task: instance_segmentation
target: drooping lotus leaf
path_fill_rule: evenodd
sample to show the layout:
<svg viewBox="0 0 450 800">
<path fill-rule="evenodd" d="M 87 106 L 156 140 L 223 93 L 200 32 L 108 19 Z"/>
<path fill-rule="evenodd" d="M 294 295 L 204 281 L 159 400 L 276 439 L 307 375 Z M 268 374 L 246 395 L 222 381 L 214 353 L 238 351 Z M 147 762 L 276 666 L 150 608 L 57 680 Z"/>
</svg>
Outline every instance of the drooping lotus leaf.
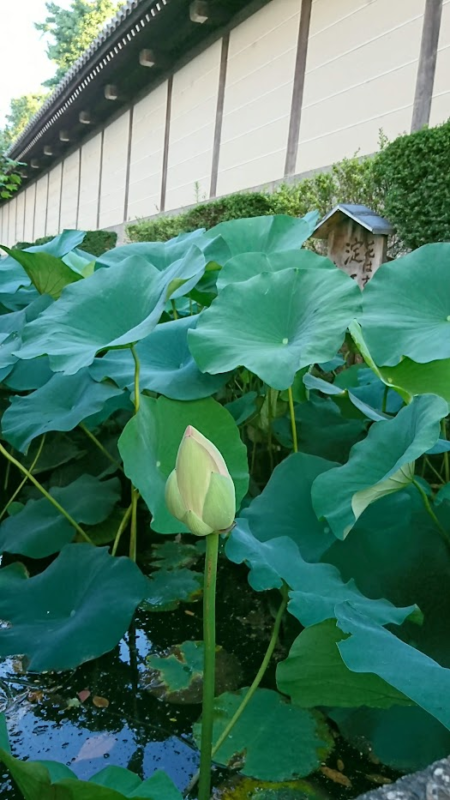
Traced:
<svg viewBox="0 0 450 800">
<path fill-rule="evenodd" d="M 196 400 L 212 395 L 227 381 L 228 375 L 211 375 L 200 372 L 189 350 L 187 336 L 190 329 L 195 328 L 197 316 L 183 318 L 157 325 L 150 335 L 143 340 L 135 347 L 140 363 L 140 386 L 142 390 L 153 391 L 175 400 Z M 110 351 L 104 357 L 96 359 L 89 369 L 96 381 L 111 378 L 118 386 L 132 390 L 134 383 L 134 360 L 129 350 Z"/>
<path fill-rule="evenodd" d="M 204 266 L 204 257 L 197 248 L 192 247 L 181 260 L 177 261 L 162 272 L 143 259 L 129 257 L 111 269 L 100 269 L 90 277 L 67 287 L 59 300 L 36 320 L 25 327 L 23 334 L 23 345 L 17 354 L 20 358 L 29 359 L 45 354 L 49 355 L 51 368 L 69 374 L 74 374 L 82 368 L 91 364 L 98 352 L 135 343 L 146 337 L 155 327 L 162 313 L 168 293 L 173 292 L 174 282 L 183 292 L 189 284 L 189 279 L 200 275 Z"/>
<path fill-rule="evenodd" d="M 88 369 L 84 368 L 74 375 L 54 374 L 47 383 L 29 395 L 23 396 L 17 395 L 12 397 L 10 405 L 5 412 L 2 419 L 2 433 L 6 440 L 18 450 L 25 452 L 31 441 L 41 434 L 50 431 L 71 431 L 81 422 L 92 415 L 101 412 L 107 401 L 122 395 L 123 391 L 110 383 L 97 383 L 90 375 Z"/>
<path fill-rule="evenodd" d="M 231 370 L 240 365 L 247 367 L 273 388 L 284 390 L 291 385 L 298 370 L 311 364 L 331 358 L 342 344 L 346 328 L 358 311 L 361 294 L 355 282 L 338 268 L 334 270 L 305 270 L 287 269 L 274 273 L 263 273 L 244 282 L 226 286 L 210 307 L 202 312 L 196 329 L 189 331 L 188 338 L 190 348 L 200 369 L 214 374 Z"/>
<path fill-rule="evenodd" d="M 16 360 L 9 375 L 3 381 L 7 387 L 15 392 L 31 391 L 39 388 L 45 384 L 54 374 L 49 365 L 49 361 L 47 355 L 30 361 L 22 361 L 14 357 Z"/>
<path fill-rule="evenodd" d="M 173 262 L 183 257 L 193 245 L 200 247 L 204 236 L 204 229 L 199 229 L 194 231 L 182 234 L 165 242 L 134 242 L 113 248 L 104 253 L 97 258 L 96 267 L 113 267 L 121 263 L 125 258 L 138 257 L 146 260 L 160 271 L 167 269 Z"/>
<path fill-rule="evenodd" d="M 30 248 L 26 248 L 24 252 L 36 253 L 39 252 L 47 253 L 57 258 L 61 258 L 77 248 L 83 241 L 86 235 L 85 231 L 70 229 L 65 229 L 50 241 L 40 245 L 34 245 Z"/>
<path fill-rule="evenodd" d="M 298 545 L 303 558 L 308 561 L 318 560 L 334 541 L 333 533 L 325 532 L 325 523 L 319 521 L 313 510 L 311 500 L 311 485 L 318 475 L 334 467 L 334 463 L 314 456 L 298 453 L 290 455 L 275 468 L 265 488 L 242 513 L 241 518 L 246 520 L 253 534 L 259 541 L 264 542 L 276 537 L 287 536 Z"/>
<path fill-rule="evenodd" d="M 25 800 L 78 800 L 124 800 L 129 797 L 138 800 L 182 800 L 182 796 L 164 771 L 159 770 L 144 782 L 134 773 L 124 768 L 113 766 L 109 766 L 97 773 L 88 781 L 79 780 L 73 771 L 64 764 L 51 761 L 23 761 L 11 755 L 8 748 L 4 745 L 0 750 L 0 760 L 7 768 L 22 794 Z"/>
<path fill-rule="evenodd" d="M 337 538 L 345 538 L 365 508 L 383 496 L 400 490 L 413 481 L 415 460 L 432 447 L 439 438 L 440 420 L 447 415 L 447 402 L 434 395 L 423 395 L 414 399 L 409 406 L 404 407 L 395 418 L 374 423 L 365 439 L 352 447 L 348 463 L 317 477 L 312 488 L 312 498 L 313 506 L 319 518 L 325 518 Z"/>
<path fill-rule="evenodd" d="M 389 709 L 370 709 L 366 707 L 351 709 L 335 708 L 328 712 L 332 719 L 338 724 L 341 735 L 361 752 L 372 760 L 377 758 L 382 763 L 402 772 L 409 773 L 424 769 L 434 762 L 446 757 L 450 751 L 450 732 L 433 717 L 417 706 L 394 706 Z"/>
<path fill-rule="evenodd" d="M 369 350 L 367 342 L 364 338 L 361 326 L 355 321 L 349 327 L 352 336 L 366 362 L 378 377 L 385 385 L 394 388 L 408 403 L 412 396 L 431 393 L 441 396 L 450 404 L 450 359 L 432 360 L 423 363 L 419 363 L 403 356 L 396 366 L 379 366 L 375 363 L 373 355 Z"/>
<path fill-rule="evenodd" d="M 321 714 L 298 708 L 290 704 L 276 692 L 258 688 L 233 729 L 232 735 L 227 738 L 214 757 L 215 761 L 225 766 L 239 766 L 242 774 L 263 780 L 280 781 L 305 776 L 314 771 L 333 749 L 333 739 Z M 247 689 L 234 693 L 225 693 L 216 699 L 214 705 L 214 724 L 213 743 L 218 738 L 239 706 Z M 195 741 L 200 742 L 201 722 L 194 726 Z"/>
<path fill-rule="evenodd" d="M 29 668 L 38 671 L 71 669 L 113 649 L 127 629 L 137 606 L 145 596 L 148 582 L 134 562 L 126 558 L 111 557 L 106 548 L 98 548 L 85 544 L 68 544 L 44 572 L 25 580 L 18 578 L 13 591 L 0 594 L 0 617 L 10 625 L 0 630 L 0 656 L 23 654 L 30 658 Z"/>
<path fill-rule="evenodd" d="M 227 284 L 245 281 L 263 272 L 277 272 L 288 268 L 303 269 L 335 269 L 335 265 L 327 258 L 320 256 L 309 250 L 303 249 L 268 253 L 250 252 L 237 255 L 227 261 L 225 265 L 219 273 L 217 281 L 217 287 L 220 292 Z"/>
<path fill-rule="evenodd" d="M 254 217 L 222 222 L 212 228 L 204 234 L 202 246 L 208 261 L 213 261 L 224 267 L 231 258 L 245 254 L 268 254 L 299 250 L 306 240 L 312 233 L 318 218 L 318 212 L 311 212 L 301 219 L 285 215 Z"/>
<path fill-rule="evenodd" d="M 37 500 L 30 499 L 21 511 L 5 519 L 0 525 L 0 551 L 19 554 L 34 558 L 43 558 L 58 552 L 75 537 L 76 530 L 67 520 L 46 498 Z M 120 498 L 121 487 L 118 478 L 102 481 L 90 475 L 83 475 L 66 487 L 52 487 L 49 494 L 81 525 L 94 525 L 103 521 L 107 518 Z"/>
<path fill-rule="evenodd" d="M 124 467 L 124 471 L 139 491 L 153 515 L 152 528 L 159 533 L 171 533 L 186 532 L 186 528 L 167 511 L 164 494 L 166 480 L 175 466 L 177 452 L 186 427 L 191 424 L 215 444 L 224 457 L 235 486 L 237 507 L 246 493 L 248 485 L 247 451 L 239 436 L 239 431 L 231 415 L 216 401 L 211 398 L 188 402 L 173 401 L 161 396 L 158 400 L 141 395 L 139 412 L 129 421 L 123 431 L 118 444 Z"/>
<path fill-rule="evenodd" d="M 298 547 L 291 538 L 284 536 L 261 542 L 255 538 L 243 520 L 233 530 L 227 539 L 226 556 L 235 563 L 246 563 L 250 570 L 248 581 L 256 591 L 263 591 L 274 588 L 281 588 L 284 583 L 291 589 L 288 609 L 305 628 L 335 617 L 335 604 L 348 601 L 381 624 L 395 623 L 400 624 L 411 615 L 418 614 L 415 604 L 398 609 L 386 599 L 370 599 L 361 594 L 353 580 L 344 581 L 336 568 L 324 563 L 308 563 L 302 557 Z"/>
<path fill-rule="evenodd" d="M 426 245 L 401 258 L 382 266 L 367 285 L 363 294 L 363 313 L 361 319 L 363 334 L 375 363 L 381 366 L 395 366 L 404 356 L 421 363 L 450 358 L 450 282 L 448 278 L 448 265 L 450 257 L 450 242 Z"/>
<path fill-rule="evenodd" d="M 21 343 L 21 336 L 25 326 L 29 322 L 35 320 L 52 302 L 51 298 L 46 295 L 44 296 L 39 296 L 28 305 L 21 310 L 6 314 L 0 316 L 0 368 L 9 366 L 8 375 L 17 361 L 17 357 L 13 353 Z"/>
<path fill-rule="evenodd" d="M 225 405 L 227 409 L 232 415 L 237 425 L 241 425 L 257 412 L 257 408 L 256 401 L 258 396 L 256 392 L 247 392 L 247 393 Z"/>
<path fill-rule="evenodd" d="M 21 250 L 11 249 L 4 246 L 0 246 L 4 250 L 21 265 L 41 296 L 45 294 L 50 296 L 55 300 L 59 298 L 64 287 L 82 279 L 82 275 L 72 269 L 60 259 L 48 253 L 43 252 L 37 253 L 32 253 Z"/>
<path fill-rule="evenodd" d="M 450 731 L 450 708 L 447 700 L 450 689 L 450 669 L 445 668 L 425 654 L 406 643 L 355 608 L 352 603 L 345 602 L 337 606 L 336 613 L 338 624 L 341 630 L 351 636 L 338 644 L 340 653 L 349 670 L 359 673 L 372 673 L 380 677 L 441 722 Z"/>
<path fill-rule="evenodd" d="M 388 708 L 394 705 L 413 705 L 410 700 L 376 675 L 351 672 L 343 661 L 338 649 L 337 644 L 346 638 L 336 625 L 336 621 L 332 619 L 305 629 L 295 640 L 286 659 L 277 664 L 277 686 L 282 693 L 288 695 L 296 706 L 310 708 L 321 706 L 338 707 L 356 707 L 363 706 L 379 708 Z"/>
</svg>

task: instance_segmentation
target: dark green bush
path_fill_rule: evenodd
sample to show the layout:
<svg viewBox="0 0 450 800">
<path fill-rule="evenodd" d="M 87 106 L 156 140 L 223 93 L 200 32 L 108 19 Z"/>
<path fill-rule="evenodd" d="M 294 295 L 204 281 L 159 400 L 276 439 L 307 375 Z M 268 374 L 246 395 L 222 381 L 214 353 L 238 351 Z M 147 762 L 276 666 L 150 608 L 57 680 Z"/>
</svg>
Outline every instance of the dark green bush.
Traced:
<svg viewBox="0 0 450 800">
<path fill-rule="evenodd" d="M 450 240 L 450 121 L 435 128 L 425 128 L 412 134 L 399 137 L 386 146 L 374 160 L 374 179 L 384 197 L 384 213 L 396 228 L 399 236 L 407 248 L 414 249 L 424 244 Z"/>
<path fill-rule="evenodd" d="M 95 256 L 99 256 L 115 246 L 117 241 L 117 233 L 112 231 L 102 230 L 96 230 L 92 231 L 87 231 L 83 242 L 79 247 L 79 249 Z M 37 246 L 45 244 L 53 239 L 53 235 L 37 238 L 34 242 L 17 242 L 14 248 L 23 250 L 33 246 Z"/>
</svg>

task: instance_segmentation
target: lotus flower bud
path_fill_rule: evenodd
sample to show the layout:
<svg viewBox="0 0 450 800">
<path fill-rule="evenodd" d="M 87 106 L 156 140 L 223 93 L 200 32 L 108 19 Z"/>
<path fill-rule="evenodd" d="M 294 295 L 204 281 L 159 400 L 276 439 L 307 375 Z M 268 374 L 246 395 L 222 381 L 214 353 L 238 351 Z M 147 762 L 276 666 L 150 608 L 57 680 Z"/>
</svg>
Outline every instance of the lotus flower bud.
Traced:
<svg viewBox="0 0 450 800">
<path fill-rule="evenodd" d="M 188 426 L 185 432 L 178 451 L 175 469 L 171 473 L 167 481 L 165 494 L 167 507 L 171 514 L 185 525 L 194 535 L 203 536 L 215 532 L 226 532 L 232 527 L 235 515 L 235 491 L 233 482 L 221 453 L 211 442 L 192 426 Z"/>
</svg>

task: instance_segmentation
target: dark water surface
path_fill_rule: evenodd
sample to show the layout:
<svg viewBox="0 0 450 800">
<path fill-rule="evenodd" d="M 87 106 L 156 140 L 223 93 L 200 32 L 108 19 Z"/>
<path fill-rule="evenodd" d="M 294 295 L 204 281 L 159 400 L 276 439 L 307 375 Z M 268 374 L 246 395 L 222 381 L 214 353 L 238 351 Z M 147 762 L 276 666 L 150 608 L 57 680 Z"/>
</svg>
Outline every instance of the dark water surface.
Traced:
<svg viewBox="0 0 450 800">
<path fill-rule="evenodd" d="M 189 639 L 202 640 L 201 603 L 197 602 L 167 613 L 138 612 L 134 626 L 114 651 L 69 673 L 39 675 L 17 672 L 21 660 L 7 659 L 0 666 L 0 707 L 6 711 L 13 754 L 22 758 L 62 761 L 82 779 L 87 779 L 109 764 L 127 767 L 146 779 L 159 769 L 164 769 L 182 791 L 198 768 L 199 757 L 191 735 L 192 726 L 200 715 L 200 704 L 173 704 L 158 699 L 144 688 L 148 680 L 146 656 L 160 653 Z M 271 605 L 279 596 L 257 595 L 248 588 L 245 571 L 223 562 L 219 571 L 218 624 L 217 642 L 239 659 L 241 670 L 241 685 L 249 685 L 259 666 L 268 643 L 272 627 Z M 371 762 L 337 738 L 335 749 L 330 758 L 328 767 L 344 772 L 352 784 L 346 787 L 319 774 L 309 779 L 320 797 L 351 798 L 376 786 L 376 779 L 395 778 L 394 774 Z M 0 768 L 0 797 L 4 800 L 20 800 L 21 796 Z M 289 625 L 281 633 L 277 656 L 284 658 L 295 631 L 289 630 Z M 232 771 L 218 770 L 214 778 L 217 787 L 233 782 Z M 273 665 L 262 685 L 273 688 L 274 672 Z M 109 703 L 107 707 L 96 707 L 92 698 L 105 698 Z M 88 689 L 90 696 L 80 703 L 78 694 Z M 238 797 L 248 797 L 245 792 Z"/>
</svg>

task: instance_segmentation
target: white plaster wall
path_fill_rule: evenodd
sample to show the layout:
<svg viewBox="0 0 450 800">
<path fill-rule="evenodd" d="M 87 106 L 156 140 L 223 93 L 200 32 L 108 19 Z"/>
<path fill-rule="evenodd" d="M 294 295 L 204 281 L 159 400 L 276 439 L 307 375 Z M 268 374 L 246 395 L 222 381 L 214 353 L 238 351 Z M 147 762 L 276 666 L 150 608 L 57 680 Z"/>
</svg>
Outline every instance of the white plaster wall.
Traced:
<svg viewBox="0 0 450 800">
<path fill-rule="evenodd" d="M 17 199 L 15 198 L 10 200 L 8 205 L 9 205 L 8 231 L 8 245 L 13 246 L 16 242 L 15 222 L 16 218 L 17 203 Z"/>
<path fill-rule="evenodd" d="M 5 218 L 7 214 L 7 205 L 2 205 L 0 208 L 0 243 L 6 245 L 7 245 L 5 230 Z M 2 252 L 0 252 L 0 258 L 4 257 L 5 254 Z"/>
<path fill-rule="evenodd" d="M 81 162 L 80 195 L 78 218 L 78 228 L 82 230 L 91 230 L 97 228 L 98 193 L 99 189 L 101 151 L 101 140 L 102 136 L 100 132 L 81 147 Z"/>
<path fill-rule="evenodd" d="M 190 204 L 209 197 L 213 147 L 218 92 L 221 51 L 221 42 L 217 41 L 174 75 L 172 95 L 166 203 L 166 209 L 171 209 Z"/>
<path fill-rule="evenodd" d="M 45 235 L 49 235 L 56 236 L 59 231 L 59 220 L 60 200 L 62 165 L 61 162 L 49 172 L 49 200 L 47 214 L 47 223 Z"/>
<path fill-rule="evenodd" d="M 362 155 L 377 151 L 380 128 L 390 139 L 410 130 L 423 20 L 425 0 L 332 0 L 313 0 L 300 137 L 296 171 L 299 172 L 331 164 L 358 151 Z"/>
<path fill-rule="evenodd" d="M 79 178 L 79 164 L 80 152 L 79 149 L 64 159 L 63 170 L 63 178 L 61 198 L 60 230 L 76 228 L 77 205 Z"/>
<path fill-rule="evenodd" d="M 17 210 L 16 231 L 17 237 L 16 241 L 24 241 L 24 223 L 25 201 L 25 191 L 21 191 L 17 197 Z"/>
<path fill-rule="evenodd" d="M 222 194 L 261 184 L 282 177 L 285 164 L 301 3 L 300 0 L 274 0 L 231 32 L 225 94 L 224 111 L 217 193 Z"/>
<path fill-rule="evenodd" d="M 47 203 L 47 189 L 48 175 L 44 175 L 37 181 L 36 188 L 36 205 L 34 231 L 34 240 L 41 237 L 45 236 L 46 205 Z"/>
<path fill-rule="evenodd" d="M 123 222 L 126 174 L 126 168 L 128 145 L 129 117 L 130 112 L 128 111 L 107 127 L 104 134 L 103 159 L 100 205 L 100 229 Z"/>
<path fill-rule="evenodd" d="M 34 210 L 36 183 L 34 183 L 25 190 L 25 217 L 24 236 L 24 240 L 30 242 L 34 242 L 33 232 Z"/>
<path fill-rule="evenodd" d="M 443 2 L 441 26 L 438 47 L 438 52 L 435 78 L 430 118 L 430 125 L 435 125 L 447 121 L 450 116 L 450 0 L 444 0 Z"/>
<path fill-rule="evenodd" d="M 141 217 L 153 215 L 160 210 L 161 187 L 165 125 L 167 101 L 167 80 L 135 105 L 134 109 L 130 164 L 130 177 L 127 218 L 131 220 Z"/>
</svg>

